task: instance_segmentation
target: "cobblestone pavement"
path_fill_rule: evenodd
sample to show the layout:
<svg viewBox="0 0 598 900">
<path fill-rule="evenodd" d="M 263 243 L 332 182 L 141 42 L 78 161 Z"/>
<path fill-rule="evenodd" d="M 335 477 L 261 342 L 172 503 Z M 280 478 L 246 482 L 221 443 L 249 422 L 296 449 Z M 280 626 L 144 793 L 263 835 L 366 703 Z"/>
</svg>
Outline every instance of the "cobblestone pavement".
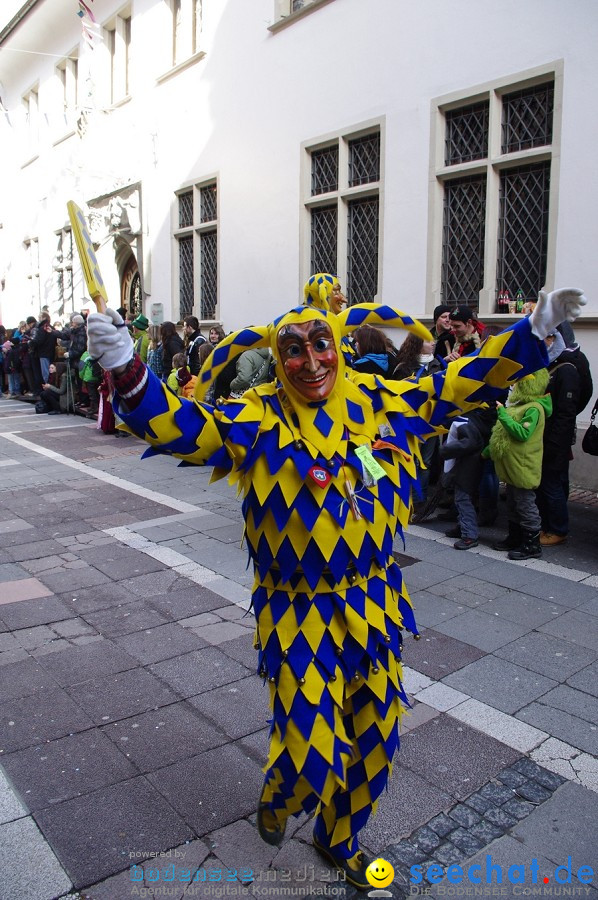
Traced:
<svg viewBox="0 0 598 900">
<path fill-rule="evenodd" d="M 61 897 L 118 900 L 139 896 L 342 896 L 358 895 L 325 867 L 311 845 L 311 823 L 304 817 L 289 823 L 284 844 L 277 850 L 258 839 L 254 815 L 265 757 L 268 713 L 264 687 L 255 672 L 247 563 L 238 501 L 226 483 L 209 484 L 210 473 L 157 457 L 140 462 L 141 442 L 102 435 L 87 419 L 38 417 L 28 405 L 2 399 L 0 403 L 0 762 L 0 898 L 44 900 Z M 414 527 L 398 551 L 423 637 L 405 642 L 404 675 L 413 710 L 403 719 L 401 747 L 389 788 L 362 836 L 364 850 L 389 861 L 395 869 L 391 897 L 425 892 L 437 896 L 497 893 L 504 896 L 573 894 L 597 900 L 598 761 L 598 569 L 595 496 L 579 491 L 571 505 L 572 533 L 568 543 L 545 551 L 542 559 L 515 564 L 489 547 L 504 528 L 504 510 L 473 551 L 456 552 L 439 519 Z"/>
</svg>

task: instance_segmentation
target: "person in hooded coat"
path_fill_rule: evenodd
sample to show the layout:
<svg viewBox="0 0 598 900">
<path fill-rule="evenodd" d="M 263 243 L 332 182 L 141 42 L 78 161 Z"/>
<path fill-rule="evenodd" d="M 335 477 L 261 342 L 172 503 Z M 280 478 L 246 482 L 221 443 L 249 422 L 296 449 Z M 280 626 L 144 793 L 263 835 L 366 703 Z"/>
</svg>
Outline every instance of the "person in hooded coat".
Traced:
<svg viewBox="0 0 598 900">
<path fill-rule="evenodd" d="M 495 549 L 508 551 L 509 558 L 517 560 L 541 557 L 540 532 L 541 521 L 535 497 L 535 490 L 540 483 L 543 454 L 543 439 L 546 419 L 552 414 L 552 399 L 548 393 L 549 374 L 546 369 L 542 369 L 515 384 L 510 394 L 507 407 L 498 402 L 498 420 L 492 431 L 487 452 L 494 462 L 498 478 L 506 484 L 508 534 L 504 540 L 494 545 Z"/>
</svg>

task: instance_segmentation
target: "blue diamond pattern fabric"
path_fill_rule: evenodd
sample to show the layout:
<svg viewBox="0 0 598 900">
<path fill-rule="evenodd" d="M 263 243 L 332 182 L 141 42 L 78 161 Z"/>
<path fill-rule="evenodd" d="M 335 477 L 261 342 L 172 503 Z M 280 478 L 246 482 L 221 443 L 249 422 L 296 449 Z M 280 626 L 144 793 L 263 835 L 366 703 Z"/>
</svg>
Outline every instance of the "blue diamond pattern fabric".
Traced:
<svg viewBox="0 0 598 900">
<path fill-rule="evenodd" d="M 399 719 L 408 702 L 402 682 L 401 654 L 404 636 L 418 631 L 403 576 L 392 555 L 393 539 L 403 535 L 418 482 L 419 444 L 426 435 L 444 433 L 455 416 L 480 401 L 493 399 L 495 392 L 546 365 L 545 347 L 532 336 L 528 320 L 523 320 L 512 329 L 489 339 L 475 355 L 451 363 L 445 372 L 423 378 L 416 384 L 347 373 L 339 416 L 343 418 L 339 441 L 329 459 L 319 443 L 298 432 L 299 420 L 280 385 L 270 384 L 249 391 L 240 400 L 217 407 L 177 399 L 149 371 L 147 386 L 139 404 L 131 410 L 116 394 L 113 407 L 128 429 L 147 441 L 153 449 L 193 464 L 215 466 L 214 477 L 225 477 L 242 493 L 248 552 L 256 574 L 252 596 L 260 670 L 267 680 L 272 721 L 262 797 L 281 824 L 290 816 L 317 809 L 315 831 L 323 844 L 348 857 L 357 849 L 357 834 L 373 811 L 390 775 L 393 756 L 399 744 Z M 366 488 L 354 447 L 365 442 L 385 473 L 376 483 Z M 356 516 L 347 503 L 346 478 L 368 515 Z M 331 418 L 324 403 L 310 413 L 323 435 Z M 308 474 L 316 463 L 331 474 L 326 486 L 319 487 Z M 372 310 L 349 309 L 350 321 L 366 320 Z"/>
</svg>

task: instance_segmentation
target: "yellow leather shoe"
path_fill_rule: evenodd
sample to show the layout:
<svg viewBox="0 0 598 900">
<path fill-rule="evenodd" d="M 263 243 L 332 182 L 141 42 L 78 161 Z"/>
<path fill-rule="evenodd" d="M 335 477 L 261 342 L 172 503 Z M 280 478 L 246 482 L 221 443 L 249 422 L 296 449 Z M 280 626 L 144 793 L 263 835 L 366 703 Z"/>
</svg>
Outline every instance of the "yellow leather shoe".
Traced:
<svg viewBox="0 0 598 900">
<path fill-rule="evenodd" d="M 545 532 L 541 532 L 540 537 L 540 544 L 543 546 L 555 546 L 564 543 L 567 539 L 567 535 L 558 535 L 553 533 Z"/>
</svg>

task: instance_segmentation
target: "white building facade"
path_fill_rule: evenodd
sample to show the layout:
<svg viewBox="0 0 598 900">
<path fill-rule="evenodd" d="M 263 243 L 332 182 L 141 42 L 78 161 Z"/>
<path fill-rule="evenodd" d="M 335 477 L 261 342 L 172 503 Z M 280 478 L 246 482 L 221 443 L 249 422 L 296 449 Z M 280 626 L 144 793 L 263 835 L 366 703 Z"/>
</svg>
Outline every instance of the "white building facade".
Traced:
<svg viewBox="0 0 598 900">
<path fill-rule="evenodd" d="M 132 0 L 124 6 L 113 0 L 16 0 L 5 2 L 0 23 L 1 172 L 0 229 L 0 315 L 7 328 L 46 305 L 54 319 L 89 304 L 70 232 L 65 202 L 73 199 L 85 210 L 112 305 L 144 313 L 156 323 L 194 314 L 205 324 L 218 321 L 227 329 L 268 321 L 300 300 L 304 281 L 314 271 L 335 270 L 352 303 L 380 298 L 427 320 L 438 303 L 465 303 L 478 309 L 481 320 L 499 325 L 514 319 L 496 306 L 501 292 L 533 299 L 540 287 L 582 286 L 590 300 L 577 334 L 589 357 L 598 360 L 597 182 L 593 162 L 598 126 L 594 57 L 598 39 L 598 7 L 595 0 L 469 0 L 410 2 L 406 0 Z"/>
</svg>

